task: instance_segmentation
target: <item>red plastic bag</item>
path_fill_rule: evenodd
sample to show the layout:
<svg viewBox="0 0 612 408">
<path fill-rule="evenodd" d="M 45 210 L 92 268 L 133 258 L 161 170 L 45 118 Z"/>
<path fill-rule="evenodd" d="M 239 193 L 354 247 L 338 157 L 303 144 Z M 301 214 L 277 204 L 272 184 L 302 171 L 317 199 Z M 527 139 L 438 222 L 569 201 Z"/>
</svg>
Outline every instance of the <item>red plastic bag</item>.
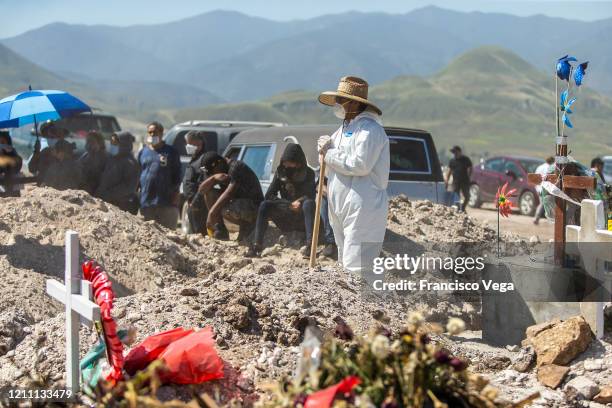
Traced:
<svg viewBox="0 0 612 408">
<path fill-rule="evenodd" d="M 352 389 L 360 383 L 360 379 L 354 375 L 347 377 L 337 384 L 316 392 L 308 396 L 304 404 L 304 408 L 330 408 L 335 398 L 338 393 L 348 393 L 352 391 Z"/>
<path fill-rule="evenodd" d="M 195 384 L 216 379 L 223 378 L 223 362 L 216 352 L 212 328 L 207 327 L 197 332 L 192 333 L 173 342 L 162 352 L 159 358 L 163 360 L 166 366 L 166 370 L 160 375 L 161 381 L 179 384 Z"/>
<path fill-rule="evenodd" d="M 187 330 L 180 327 L 174 329 L 159 333 L 148 337 L 140 344 L 131 350 L 125 359 L 124 368 L 128 374 L 133 375 L 138 371 L 144 369 L 153 361 L 157 359 L 160 355 L 171 343 L 194 332 L 192 329 Z"/>
</svg>

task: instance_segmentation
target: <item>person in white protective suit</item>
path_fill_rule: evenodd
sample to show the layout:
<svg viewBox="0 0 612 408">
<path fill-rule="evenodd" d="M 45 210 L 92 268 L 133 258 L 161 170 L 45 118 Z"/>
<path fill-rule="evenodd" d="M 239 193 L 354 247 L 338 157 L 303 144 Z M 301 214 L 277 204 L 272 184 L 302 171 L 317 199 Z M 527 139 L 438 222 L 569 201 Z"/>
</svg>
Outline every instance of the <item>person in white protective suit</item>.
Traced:
<svg viewBox="0 0 612 408">
<path fill-rule="evenodd" d="M 334 114 L 343 121 L 342 126 L 331 136 L 321 136 L 318 141 L 320 159 L 325 161 L 326 167 L 329 213 L 329 217 L 338 249 L 338 259 L 347 270 L 362 275 L 372 271 L 374 258 L 380 256 L 386 228 L 388 205 L 387 189 L 390 166 L 390 153 L 389 140 L 382 125 L 381 110 L 368 100 L 368 83 L 363 79 L 349 76 L 341 78 L 337 91 L 324 92 L 318 97 L 321 103 L 334 107 Z"/>
</svg>

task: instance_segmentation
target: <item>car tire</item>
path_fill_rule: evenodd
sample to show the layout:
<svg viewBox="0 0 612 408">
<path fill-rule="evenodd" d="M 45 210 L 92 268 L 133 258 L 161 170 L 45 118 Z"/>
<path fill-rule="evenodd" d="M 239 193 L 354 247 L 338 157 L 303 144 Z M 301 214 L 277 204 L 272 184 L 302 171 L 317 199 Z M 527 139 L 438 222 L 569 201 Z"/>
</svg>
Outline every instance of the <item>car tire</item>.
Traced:
<svg viewBox="0 0 612 408">
<path fill-rule="evenodd" d="M 482 204 L 482 201 L 480 195 L 480 187 L 476 184 L 475 183 L 470 185 L 470 190 L 469 188 L 470 195 L 469 202 L 468 200 L 468 205 L 473 208 L 480 208 Z"/>
<path fill-rule="evenodd" d="M 189 234 L 193 233 L 190 221 L 189 222 L 188 211 L 189 205 L 187 201 L 186 200 L 183 204 L 181 211 L 181 218 L 180 216 L 181 224 L 181 229 L 184 234 Z"/>
<path fill-rule="evenodd" d="M 531 216 L 535 215 L 536 208 L 536 204 L 535 195 L 530 191 L 526 191 L 521 194 L 519 201 L 519 210 L 522 215 Z"/>
</svg>

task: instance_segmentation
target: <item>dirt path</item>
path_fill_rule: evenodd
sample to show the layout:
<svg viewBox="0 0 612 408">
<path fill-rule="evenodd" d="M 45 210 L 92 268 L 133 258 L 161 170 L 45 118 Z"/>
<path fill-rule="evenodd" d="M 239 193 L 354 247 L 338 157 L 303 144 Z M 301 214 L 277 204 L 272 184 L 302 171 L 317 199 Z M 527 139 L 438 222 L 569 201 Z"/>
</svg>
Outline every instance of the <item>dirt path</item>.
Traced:
<svg viewBox="0 0 612 408">
<path fill-rule="evenodd" d="M 502 231 L 510 231 L 521 236 L 527 240 L 534 235 L 539 237 L 541 242 L 546 242 L 553 237 L 553 224 L 545 219 L 541 219 L 539 225 L 533 225 L 533 217 L 527 217 L 516 212 L 508 218 L 501 218 L 500 225 Z M 494 207 L 483 205 L 481 209 L 469 208 L 467 210 L 468 215 L 488 224 L 488 226 L 496 230 L 497 226 L 497 214 Z"/>
</svg>

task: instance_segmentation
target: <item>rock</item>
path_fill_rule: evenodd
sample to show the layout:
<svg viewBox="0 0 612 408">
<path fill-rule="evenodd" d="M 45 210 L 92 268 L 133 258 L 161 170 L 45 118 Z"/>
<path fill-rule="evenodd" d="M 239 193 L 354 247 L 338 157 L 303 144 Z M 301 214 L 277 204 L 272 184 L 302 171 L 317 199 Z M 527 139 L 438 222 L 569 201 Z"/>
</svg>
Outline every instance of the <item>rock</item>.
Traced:
<svg viewBox="0 0 612 408">
<path fill-rule="evenodd" d="M 536 235 L 534 235 L 530 237 L 529 240 L 530 243 L 539 243 L 541 242 L 539 237 Z"/>
<path fill-rule="evenodd" d="M 282 247 L 280 245 L 276 244 L 276 245 L 267 248 L 262 251 L 261 255 L 262 257 L 275 256 L 280 255 L 282 251 Z"/>
<path fill-rule="evenodd" d="M 538 324 L 531 326 L 526 329 L 526 340 L 530 340 L 536 336 L 543 331 L 553 327 L 554 326 L 562 322 L 561 321 L 560 319 L 554 319 L 554 320 Z"/>
<path fill-rule="evenodd" d="M 590 400 L 599 392 L 599 388 L 597 384 L 593 381 L 588 378 L 584 377 L 576 377 L 567 383 L 564 389 L 569 398 Z"/>
<path fill-rule="evenodd" d="M 601 389 L 601 391 L 594 397 L 593 401 L 594 401 L 601 404 L 607 404 L 612 403 L 612 384 L 609 384 Z"/>
<path fill-rule="evenodd" d="M 537 356 L 537 365 L 551 364 L 566 365 L 582 352 L 586 350 L 592 339 L 590 327 L 583 317 L 577 316 L 540 331 L 531 340 Z"/>
<path fill-rule="evenodd" d="M 538 366 L 537 375 L 538 381 L 542 384 L 550 388 L 555 389 L 560 385 L 570 370 L 570 368 L 553 364 Z"/>
<path fill-rule="evenodd" d="M 531 346 L 527 346 L 520 349 L 516 357 L 512 360 L 512 364 L 511 368 L 519 372 L 525 372 L 529 370 L 531 366 L 535 359 L 535 352 Z"/>
<path fill-rule="evenodd" d="M 585 360 L 583 366 L 586 371 L 599 371 L 603 370 L 603 361 L 601 360 Z"/>
<path fill-rule="evenodd" d="M 180 291 L 180 295 L 183 296 L 198 296 L 199 294 L 198 290 L 197 290 L 194 288 L 184 288 Z"/>
<path fill-rule="evenodd" d="M 257 273 L 261 275 L 263 275 L 272 274 L 276 272 L 276 268 L 273 265 L 269 264 L 265 264 L 258 268 Z"/>
<path fill-rule="evenodd" d="M 235 328 L 239 330 L 244 329 L 248 327 L 250 323 L 249 318 L 249 310 L 246 306 L 239 304 L 230 304 L 224 311 L 224 316 L 225 320 L 229 323 Z"/>
<path fill-rule="evenodd" d="M 508 345 L 507 344 L 506 349 L 511 352 L 515 352 L 519 351 L 519 346 L 517 345 Z"/>
<path fill-rule="evenodd" d="M 142 315 L 140 313 L 134 312 L 132 312 L 127 315 L 127 319 L 131 322 L 135 322 L 140 320 L 142 319 Z"/>
</svg>

